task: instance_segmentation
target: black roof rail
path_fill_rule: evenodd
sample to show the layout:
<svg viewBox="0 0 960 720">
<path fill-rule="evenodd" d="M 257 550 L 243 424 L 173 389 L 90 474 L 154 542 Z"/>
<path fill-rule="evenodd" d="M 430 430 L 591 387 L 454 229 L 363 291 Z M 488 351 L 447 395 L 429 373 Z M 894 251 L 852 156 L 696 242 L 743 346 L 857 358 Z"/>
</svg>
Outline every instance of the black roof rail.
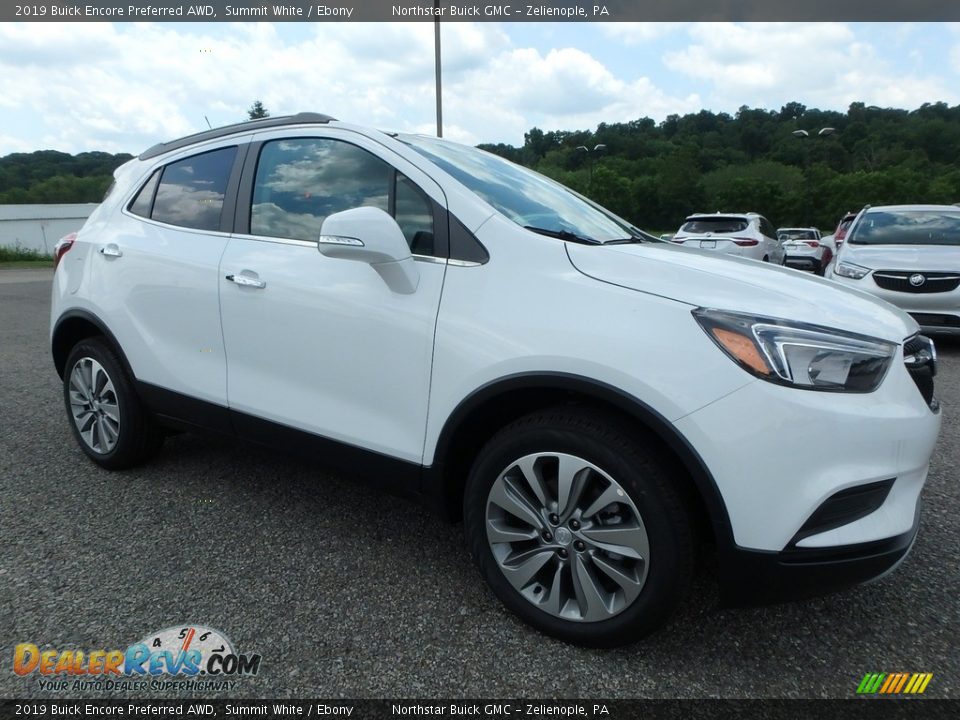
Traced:
<svg viewBox="0 0 960 720">
<path fill-rule="evenodd" d="M 154 145 L 139 155 L 139 160 L 146 160 L 171 151 L 197 143 L 251 130 L 255 130 L 290 125 L 315 123 L 324 124 L 336 119 L 324 114 L 309 112 L 303 112 L 294 115 L 270 117 L 233 124 L 196 133 L 171 141 Z"/>
</svg>

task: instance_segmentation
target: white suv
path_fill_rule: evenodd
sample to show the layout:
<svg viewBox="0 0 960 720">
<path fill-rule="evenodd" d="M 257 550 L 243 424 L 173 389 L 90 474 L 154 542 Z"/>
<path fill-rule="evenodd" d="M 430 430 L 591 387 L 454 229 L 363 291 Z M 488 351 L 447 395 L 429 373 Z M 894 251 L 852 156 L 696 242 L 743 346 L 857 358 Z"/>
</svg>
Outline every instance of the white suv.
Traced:
<svg viewBox="0 0 960 720">
<path fill-rule="evenodd" d="M 307 114 L 243 123 L 156 146 L 117 170 L 115 187 L 78 233 L 58 246 L 51 319 L 52 350 L 72 431 L 85 454 L 107 469 L 131 467 L 156 453 L 168 428 L 220 432 L 308 456 L 464 519 L 468 544 L 483 576 L 508 608 L 546 633 L 577 643 L 606 647 L 636 640 L 664 623 L 688 589 L 701 539 L 716 552 L 724 598 L 729 604 L 791 598 L 876 577 L 898 564 L 912 545 L 919 523 L 920 495 L 941 421 L 932 386 L 934 350 L 909 316 L 880 301 L 795 272 L 691 251 L 657 240 L 538 174 L 473 148 L 427 137 L 389 134 Z M 832 443 L 822 445 L 819 428 L 831 427 Z"/>
<path fill-rule="evenodd" d="M 777 234 L 769 220 L 755 213 L 716 213 L 714 214 L 695 214 L 688 217 L 672 239 L 674 243 L 690 248 L 696 248 L 781 265 L 785 263 L 786 254 Z"/>
</svg>

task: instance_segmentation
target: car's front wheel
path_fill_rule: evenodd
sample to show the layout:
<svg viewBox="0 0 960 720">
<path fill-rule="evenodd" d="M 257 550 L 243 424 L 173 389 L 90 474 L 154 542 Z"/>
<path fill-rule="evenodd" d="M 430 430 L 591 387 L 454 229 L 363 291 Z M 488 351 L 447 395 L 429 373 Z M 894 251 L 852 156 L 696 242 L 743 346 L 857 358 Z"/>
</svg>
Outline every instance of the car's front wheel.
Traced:
<svg viewBox="0 0 960 720">
<path fill-rule="evenodd" d="M 68 356 L 63 381 L 64 402 L 73 433 L 82 450 L 93 460 L 105 468 L 120 469 L 137 465 L 155 454 L 161 446 L 164 438 L 163 432 L 143 406 L 115 352 L 104 339 L 97 337 L 83 340 L 74 347 Z"/>
<path fill-rule="evenodd" d="M 688 590 L 693 564 L 693 543 L 690 519 L 681 495 L 672 484 L 666 464 L 643 442 L 636 429 L 600 412 L 558 409 L 526 416 L 500 431 L 481 451 L 468 478 L 464 504 L 466 533 L 473 557 L 494 592 L 509 609 L 535 627 L 558 638 L 583 645 L 607 647 L 634 642 L 663 625 Z"/>
</svg>

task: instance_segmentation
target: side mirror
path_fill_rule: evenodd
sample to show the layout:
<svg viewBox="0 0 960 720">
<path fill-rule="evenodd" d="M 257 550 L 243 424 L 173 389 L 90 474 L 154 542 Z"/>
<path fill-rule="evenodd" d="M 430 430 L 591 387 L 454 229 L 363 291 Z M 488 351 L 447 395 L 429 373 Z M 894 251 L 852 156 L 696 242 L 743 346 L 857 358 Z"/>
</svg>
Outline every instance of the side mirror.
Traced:
<svg viewBox="0 0 960 720">
<path fill-rule="evenodd" d="M 398 224 L 391 216 L 379 208 L 369 207 L 360 207 L 336 213 L 327 217 L 322 224 L 318 245 L 319 252 L 328 257 L 366 262 L 376 271 L 393 291 L 402 294 L 411 294 L 417 289 L 419 282 L 419 273 L 409 247 Z"/>
</svg>

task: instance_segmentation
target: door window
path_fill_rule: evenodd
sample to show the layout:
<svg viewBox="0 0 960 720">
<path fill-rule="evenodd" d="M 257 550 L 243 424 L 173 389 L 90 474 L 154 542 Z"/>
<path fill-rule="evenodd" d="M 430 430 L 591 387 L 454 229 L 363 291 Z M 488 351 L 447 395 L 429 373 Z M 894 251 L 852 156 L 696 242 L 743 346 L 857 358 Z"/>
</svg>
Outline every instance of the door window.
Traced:
<svg viewBox="0 0 960 720">
<path fill-rule="evenodd" d="M 204 230 L 218 230 L 226 190 L 237 151 L 235 146 L 220 149 L 194 156 L 172 163 L 164 167 L 154 201 L 151 216 L 153 220 L 183 227 Z"/>
<path fill-rule="evenodd" d="M 317 240 L 324 219 L 333 213 L 364 206 L 378 207 L 395 217 L 413 253 L 433 254 L 434 219 L 431 201 L 414 183 L 377 156 L 351 143 L 327 138 L 303 138 L 270 141 L 264 144 L 258 161 L 251 204 L 250 231 L 254 235 L 312 241 Z"/>
</svg>

